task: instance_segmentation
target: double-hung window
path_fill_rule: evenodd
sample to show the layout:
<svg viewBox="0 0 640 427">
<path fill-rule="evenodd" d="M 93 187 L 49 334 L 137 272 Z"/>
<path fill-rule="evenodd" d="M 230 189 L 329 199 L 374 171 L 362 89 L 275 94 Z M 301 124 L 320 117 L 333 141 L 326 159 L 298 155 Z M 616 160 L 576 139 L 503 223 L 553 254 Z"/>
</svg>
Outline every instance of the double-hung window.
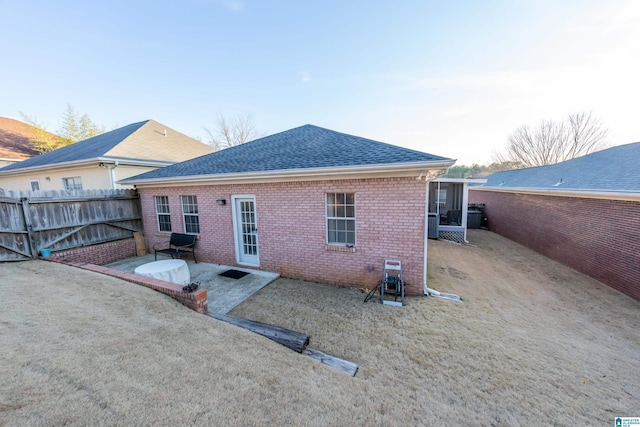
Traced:
<svg viewBox="0 0 640 427">
<path fill-rule="evenodd" d="M 171 221 L 169 203 L 168 196 L 155 196 L 155 201 L 157 217 L 158 227 L 159 231 L 164 232 L 171 232 Z"/>
<path fill-rule="evenodd" d="M 190 196 L 181 196 L 182 209 L 183 213 L 185 233 L 190 234 L 200 234 L 197 198 L 194 194 Z"/>
<path fill-rule="evenodd" d="M 63 184 L 64 189 L 68 191 L 79 190 L 83 190 L 81 177 L 69 177 L 67 178 L 62 178 Z"/>
<path fill-rule="evenodd" d="M 327 244 L 339 245 L 355 246 L 355 193 L 326 193 Z"/>
</svg>

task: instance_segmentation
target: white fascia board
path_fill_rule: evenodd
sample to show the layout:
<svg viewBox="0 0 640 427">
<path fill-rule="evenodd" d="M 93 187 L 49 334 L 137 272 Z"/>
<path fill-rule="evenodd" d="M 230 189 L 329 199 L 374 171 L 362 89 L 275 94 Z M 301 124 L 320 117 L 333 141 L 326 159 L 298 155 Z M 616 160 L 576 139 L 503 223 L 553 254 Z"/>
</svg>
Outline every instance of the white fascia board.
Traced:
<svg viewBox="0 0 640 427">
<path fill-rule="evenodd" d="M 99 158 L 95 158 L 91 159 L 84 159 L 75 161 L 56 163 L 29 167 L 25 167 L 7 171 L 2 171 L 0 168 L 0 174 L 5 175 L 16 175 L 25 173 L 29 172 L 40 171 L 47 171 L 60 170 L 67 169 L 71 167 L 84 166 L 90 166 L 95 164 L 100 161 Z"/>
<path fill-rule="evenodd" d="M 450 178 L 442 177 L 434 180 L 436 182 L 462 183 L 464 183 L 471 184 L 469 183 L 478 184 L 485 184 L 487 181 L 487 179 L 476 179 L 468 178 L 470 179 L 460 178 Z"/>
<path fill-rule="evenodd" d="M 150 179 L 125 179 L 117 182 L 121 184 L 143 186 L 147 185 L 151 186 L 155 185 L 172 186 L 188 184 L 227 184 L 269 182 L 280 182 L 304 180 L 342 179 L 372 177 L 404 177 L 428 175 L 429 171 L 442 170 L 451 166 L 456 160 L 385 164 L 323 168 L 313 168 L 250 172 L 219 174 L 185 176 L 179 177 L 169 177 Z"/>
<path fill-rule="evenodd" d="M 62 170 L 75 167 L 81 167 L 96 166 L 100 163 L 104 163 L 108 165 L 113 164 L 116 162 L 120 165 L 126 165 L 152 167 L 165 167 L 174 164 L 173 162 L 149 161 L 137 161 L 139 160 L 125 158 L 123 159 L 111 157 L 95 157 L 97 158 L 86 159 L 35 166 L 21 168 L 5 171 L 0 168 L 0 175 L 19 175 L 24 173 L 28 173 L 40 171 L 49 171 Z"/>
<path fill-rule="evenodd" d="M 470 191 L 482 191 L 539 195 L 563 197 L 570 197 L 615 200 L 640 201 L 640 192 L 618 191 L 586 190 L 561 190 L 541 188 L 513 187 L 503 188 L 478 186 L 480 187 L 470 187 Z"/>
<path fill-rule="evenodd" d="M 146 160 L 141 160 L 128 158 L 106 157 L 101 157 L 97 159 L 97 160 L 106 164 L 113 164 L 117 162 L 119 166 L 120 165 L 132 166 L 151 167 L 164 167 L 172 165 L 177 162 L 160 161 Z"/>
</svg>

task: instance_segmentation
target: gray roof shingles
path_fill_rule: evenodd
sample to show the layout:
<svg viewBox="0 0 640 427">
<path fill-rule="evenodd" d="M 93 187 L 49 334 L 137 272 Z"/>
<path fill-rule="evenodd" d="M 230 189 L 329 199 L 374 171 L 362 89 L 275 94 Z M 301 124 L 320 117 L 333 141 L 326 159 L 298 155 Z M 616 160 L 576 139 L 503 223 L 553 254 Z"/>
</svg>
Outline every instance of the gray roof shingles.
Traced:
<svg viewBox="0 0 640 427">
<path fill-rule="evenodd" d="M 139 180 L 206 175 L 255 172 L 278 171 L 297 169 L 376 165 L 398 163 L 440 161 L 454 161 L 450 159 L 334 131 L 311 125 L 306 125 L 262 138 L 197 158 L 152 171 L 130 178 L 133 181 Z"/>
<path fill-rule="evenodd" d="M 487 182 L 483 187 L 510 188 L 530 188 L 556 190 L 607 191 L 640 192 L 640 173 L 637 168 L 640 163 L 640 142 L 617 146 L 563 162 L 551 165 L 499 172 L 487 177 Z"/>
<path fill-rule="evenodd" d="M 85 140 L 74 143 L 56 150 L 33 157 L 3 168 L 3 172 L 5 171 L 70 162 L 92 159 L 102 156 L 124 140 L 145 124 L 147 121 L 131 124 L 99 135 Z"/>
</svg>

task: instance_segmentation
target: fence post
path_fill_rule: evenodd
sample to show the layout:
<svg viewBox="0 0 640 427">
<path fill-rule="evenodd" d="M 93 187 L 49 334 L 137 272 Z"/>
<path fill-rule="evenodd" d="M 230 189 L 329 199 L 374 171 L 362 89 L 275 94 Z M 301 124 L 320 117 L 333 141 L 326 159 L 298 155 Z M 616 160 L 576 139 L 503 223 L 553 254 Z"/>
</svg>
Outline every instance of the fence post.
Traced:
<svg viewBox="0 0 640 427">
<path fill-rule="evenodd" d="M 35 259 L 38 255 L 38 250 L 36 246 L 29 208 L 29 199 L 23 196 L 20 200 L 20 204 L 21 202 L 25 226 L 27 233 L 29 246 L 31 254 L 31 258 Z"/>
</svg>

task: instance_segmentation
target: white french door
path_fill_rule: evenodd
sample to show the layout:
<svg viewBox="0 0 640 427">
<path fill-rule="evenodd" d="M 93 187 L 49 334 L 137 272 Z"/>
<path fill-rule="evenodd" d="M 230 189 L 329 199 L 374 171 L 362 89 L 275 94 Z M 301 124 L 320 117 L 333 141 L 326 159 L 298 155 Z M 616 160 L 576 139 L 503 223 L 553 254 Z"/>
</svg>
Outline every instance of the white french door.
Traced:
<svg viewBox="0 0 640 427">
<path fill-rule="evenodd" d="M 256 218 L 255 201 L 255 196 L 251 195 L 243 195 L 241 196 L 232 196 L 233 204 L 233 212 L 234 232 L 236 251 L 236 259 L 239 264 L 244 264 L 254 266 L 259 266 L 258 241 L 258 231 Z"/>
</svg>

